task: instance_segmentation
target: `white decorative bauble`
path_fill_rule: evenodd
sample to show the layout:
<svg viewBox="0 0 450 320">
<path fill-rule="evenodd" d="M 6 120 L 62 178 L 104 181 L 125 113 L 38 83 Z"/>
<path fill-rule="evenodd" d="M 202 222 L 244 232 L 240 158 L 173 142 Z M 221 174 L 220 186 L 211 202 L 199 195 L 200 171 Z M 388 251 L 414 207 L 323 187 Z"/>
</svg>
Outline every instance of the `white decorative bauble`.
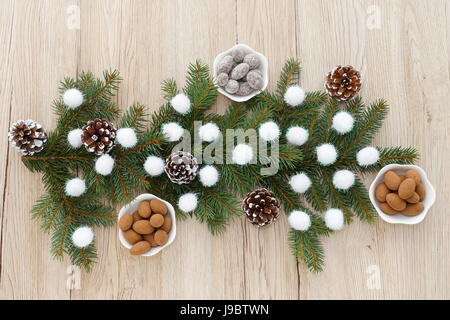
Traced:
<svg viewBox="0 0 450 320">
<path fill-rule="evenodd" d="M 342 170 L 336 171 L 334 175 L 333 176 L 333 184 L 337 189 L 342 190 L 347 190 L 351 187 L 352 187 L 355 181 L 355 176 L 353 172 L 349 170 L 344 169 Z"/>
<path fill-rule="evenodd" d="M 356 156 L 358 164 L 364 167 L 375 164 L 379 159 L 380 155 L 379 151 L 376 148 L 372 147 L 365 147 L 358 152 Z"/>
<path fill-rule="evenodd" d="M 77 197 L 83 194 L 86 190 L 86 186 L 85 181 L 79 178 L 72 178 L 74 179 L 67 180 L 65 187 L 66 194 L 73 197 Z"/>
<path fill-rule="evenodd" d="M 324 218 L 326 226 L 330 229 L 336 231 L 342 229 L 344 225 L 344 216 L 342 210 L 334 208 L 333 208 L 331 209 L 330 209 L 325 212 L 325 216 Z"/>
<path fill-rule="evenodd" d="M 81 226 L 83 227 L 79 227 L 73 232 L 72 237 L 72 242 L 76 247 L 80 248 L 84 248 L 91 244 L 94 239 L 94 233 L 92 229 L 90 227 L 86 226 Z"/>
<path fill-rule="evenodd" d="M 296 107 L 300 105 L 304 101 L 305 97 L 305 92 L 302 88 L 297 85 L 293 85 L 288 87 L 284 96 L 284 99 L 287 104 L 293 107 Z"/>
<path fill-rule="evenodd" d="M 95 163 L 95 171 L 99 174 L 105 176 L 109 175 L 112 171 L 114 167 L 114 159 L 108 154 L 104 154 L 98 158 Z"/>
<path fill-rule="evenodd" d="M 157 176 L 161 175 L 164 171 L 165 163 L 163 159 L 159 157 L 155 156 L 149 156 L 144 163 L 144 168 L 147 173 L 151 176 Z"/>
<path fill-rule="evenodd" d="M 130 128 L 121 128 L 117 130 L 116 139 L 116 140 L 122 147 L 126 148 L 130 148 L 136 145 L 137 141 L 137 137 L 134 129 Z"/>
<path fill-rule="evenodd" d="M 304 173 L 300 173 L 295 175 L 290 178 L 289 183 L 291 187 L 295 192 L 300 193 L 304 193 L 310 188 L 312 183 L 309 177 Z"/>
<path fill-rule="evenodd" d="M 174 142 L 180 140 L 184 133 L 184 130 L 178 123 L 174 122 L 170 122 L 165 124 L 162 126 L 162 131 L 164 135 L 169 142 Z"/>
<path fill-rule="evenodd" d="M 344 111 L 340 111 L 335 114 L 335 115 L 332 120 L 332 127 L 340 134 L 344 134 L 349 132 L 353 129 L 354 121 L 354 117 L 348 112 Z"/>
<path fill-rule="evenodd" d="M 325 166 L 333 164 L 337 159 L 337 151 L 333 144 L 328 143 L 324 143 L 316 148 L 317 158 L 318 162 L 322 165 Z"/>
<path fill-rule="evenodd" d="M 234 163 L 241 165 L 245 165 L 251 162 L 253 158 L 253 151 L 252 147 L 247 144 L 243 143 L 242 144 L 238 144 L 234 149 L 232 155 L 232 159 Z"/>
<path fill-rule="evenodd" d="M 286 137 L 289 143 L 294 145 L 301 146 L 308 140 L 308 136 L 309 136 L 308 132 L 305 128 L 297 126 L 292 126 L 294 127 L 291 127 L 287 130 Z"/>
<path fill-rule="evenodd" d="M 279 137 L 280 135 L 280 130 L 278 125 L 273 121 L 268 121 L 264 123 L 259 127 L 259 135 L 263 140 L 268 141 L 273 141 Z"/>
<path fill-rule="evenodd" d="M 185 94 L 182 93 L 178 94 L 170 100 L 170 103 L 175 110 L 179 113 L 181 114 L 185 114 L 189 112 L 191 107 L 191 103 L 189 98 L 185 95 Z"/>
<path fill-rule="evenodd" d="M 196 194 L 194 193 L 186 193 L 179 198 L 178 202 L 178 206 L 180 210 L 186 213 L 188 213 L 194 211 L 197 207 L 198 202 L 198 198 Z"/>
<path fill-rule="evenodd" d="M 63 94 L 63 101 L 66 106 L 72 109 L 74 109 L 80 106 L 83 102 L 83 95 L 81 91 L 75 88 L 74 88 L 66 90 Z"/>
<path fill-rule="evenodd" d="M 217 169 L 213 166 L 212 165 L 208 165 L 199 170 L 199 179 L 203 186 L 207 187 L 211 187 L 215 185 L 218 182 L 219 178 L 219 173 Z"/>
<path fill-rule="evenodd" d="M 199 135 L 202 141 L 211 142 L 215 141 L 219 136 L 220 134 L 220 130 L 218 126 L 214 123 L 208 123 L 204 125 L 202 125 L 199 129 Z"/>
<path fill-rule="evenodd" d="M 310 215 L 302 211 L 292 211 L 288 218 L 288 221 L 291 227 L 292 228 L 299 231 L 306 231 L 310 228 L 311 224 L 311 220 Z"/>
<path fill-rule="evenodd" d="M 71 130 L 68 134 L 67 138 L 69 145 L 73 148 L 78 148 L 82 146 L 82 139 L 81 141 L 82 129 L 77 129 Z"/>
</svg>

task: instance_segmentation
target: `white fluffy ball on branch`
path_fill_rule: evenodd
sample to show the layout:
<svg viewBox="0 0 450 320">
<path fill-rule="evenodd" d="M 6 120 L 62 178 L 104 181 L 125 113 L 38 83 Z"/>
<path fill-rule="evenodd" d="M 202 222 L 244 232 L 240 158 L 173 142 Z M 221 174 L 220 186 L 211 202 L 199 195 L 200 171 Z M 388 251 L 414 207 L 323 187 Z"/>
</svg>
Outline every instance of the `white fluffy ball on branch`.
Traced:
<svg viewBox="0 0 450 320">
<path fill-rule="evenodd" d="M 289 143 L 294 145 L 301 146 L 307 141 L 309 136 L 308 132 L 309 131 L 304 128 L 299 126 L 295 126 L 291 127 L 287 130 L 286 137 Z"/>
<path fill-rule="evenodd" d="M 333 144 L 328 143 L 324 143 L 316 148 L 317 158 L 318 161 L 321 165 L 326 166 L 333 164 L 337 159 L 337 151 Z"/>
<path fill-rule="evenodd" d="M 332 127 L 340 134 L 344 134 L 349 132 L 353 129 L 354 121 L 354 117 L 348 112 L 344 111 L 340 111 L 335 114 L 335 115 L 332 120 Z"/>
<path fill-rule="evenodd" d="M 363 167 L 364 167 L 375 164 L 379 159 L 380 158 L 380 154 L 378 150 L 376 148 L 372 147 L 369 146 L 362 149 L 358 152 L 356 156 L 358 164 Z"/>
<path fill-rule="evenodd" d="M 186 213 L 193 212 L 197 207 L 198 202 L 198 198 L 196 194 L 194 193 L 186 193 L 179 198 L 178 202 L 178 206 L 180 210 Z"/>
<path fill-rule="evenodd" d="M 73 148 L 78 148 L 82 146 L 82 139 L 81 141 L 82 129 L 77 129 L 71 130 L 68 134 L 67 138 L 69 145 Z"/>
<path fill-rule="evenodd" d="M 184 94 L 183 93 L 179 93 L 170 100 L 170 103 L 175 110 L 179 113 L 181 114 L 185 114 L 189 112 L 191 107 L 191 103 L 189 98 Z"/>
<path fill-rule="evenodd" d="M 310 215 L 302 211 L 292 211 L 288 218 L 288 221 L 291 227 L 292 228 L 296 230 L 301 231 L 303 232 L 308 230 L 310 228 L 311 224 L 311 220 Z"/>
<path fill-rule="evenodd" d="M 155 156 L 148 156 L 145 162 L 144 163 L 144 168 L 147 173 L 151 176 L 157 176 L 161 175 L 164 171 L 165 163 L 163 159 L 159 157 Z"/>
<path fill-rule="evenodd" d="M 216 140 L 219 136 L 220 134 L 220 130 L 218 126 L 214 123 L 205 123 L 207 124 L 201 126 L 199 129 L 199 135 L 202 140 L 208 142 L 212 142 Z"/>
<path fill-rule="evenodd" d="M 253 158 L 253 150 L 251 146 L 247 144 L 243 143 L 242 144 L 238 144 L 234 149 L 232 155 L 232 159 L 234 163 L 241 165 L 245 165 L 251 162 Z"/>
<path fill-rule="evenodd" d="M 104 154 L 98 158 L 95 163 L 95 171 L 99 174 L 105 176 L 109 175 L 112 171 L 114 167 L 114 159 L 108 154 Z"/>
<path fill-rule="evenodd" d="M 351 187 L 352 187 L 355 181 L 355 176 L 353 172 L 349 170 L 344 169 L 342 170 L 337 170 L 333 176 L 333 184 L 337 189 L 342 190 L 347 190 Z"/>
<path fill-rule="evenodd" d="M 203 186 L 207 187 L 211 187 L 215 185 L 218 182 L 219 178 L 219 173 L 217 169 L 213 166 L 212 165 L 208 165 L 199 170 L 199 179 Z"/>
<path fill-rule="evenodd" d="M 170 142 L 174 142 L 180 140 L 184 133 L 184 129 L 177 123 L 175 122 L 171 122 L 164 124 L 162 127 L 162 131 L 166 139 Z"/>
<path fill-rule="evenodd" d="M 312 183 L 309 177 L 304 173 L 298 173 L 290 178 L 289 183 L 291 187 L 296 193 L 300 193 L 300 194 L 304 193 L 311 187 Z"/>
<path fill-rule="evenodd" d="M 85 181 L 79 178 L 74 178 L 67 181 L 65 187 L 66 194 L 73 197 L 77 197 L 82 195 L 86 190 L 86 186 Z"/>
<path fill-rule="evenodd" d="M 293 107 L 296 107 L 303 103 L 303 102 L 305 98 L 305 92 L 302 88 L 297 85 L 293 85 L 288 87 L 284 96 L 284 99 L 287 104 Z"/>
<path fill-rule="evenodd" d="M 86 226 L 81 226 L 83 227 L 78 227 L 73 233 L 71 238 L 74 245 L 79 248 L 84 248 L 91 244 L 94 239 L 94 233 L 92 229 L 90 227 Z"/>
<path fill-rule="evenodd" d="M 117 130 L 116 139 L 116 140 L 122 147 L 126 148 L 130 148 L 136 145 L 137 143 L 137 137 L 134 129 L 130 128 L 121 128 Z"/>
<path fill-rule="evenodd" d="M 80 106 L 83 102 L 84 97 L 81 91 L 75 88 L 73 88 L 66 90 L 63 94 L 63 102 L 68 108 L 73 109 L 74 109 Z"/>
<path fill-rule="evenodd" d="M 336 231 L 342 229 L 344 225 L 344 216 L 342 210 L 334 208 L 331 208 L 325 212 L 325 216 L 324 218 L 326 226 L 330 229 L 334 231 Z"/>
<path fill-rule="evenodd" d="M 268 141 L 273 141 L 277 139 L 280 135 L 280 130 L 278 125 L 273 121 L 268 121 L 264 123 L 259 127 L 259 135 L 263 140 Z"/>
</svg>

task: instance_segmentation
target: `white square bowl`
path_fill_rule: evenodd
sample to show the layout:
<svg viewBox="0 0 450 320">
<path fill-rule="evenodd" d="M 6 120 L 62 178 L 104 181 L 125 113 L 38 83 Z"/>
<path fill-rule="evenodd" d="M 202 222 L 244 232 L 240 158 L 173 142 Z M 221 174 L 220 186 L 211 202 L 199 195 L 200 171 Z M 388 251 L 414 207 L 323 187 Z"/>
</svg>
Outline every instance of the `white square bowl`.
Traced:
<svg viewBox="0 0 450 320">
<path fill-rule="evenodd" d="M 118 222 L 124 214 L 133 214 L 138 208 L 139 203 L 144 200 L 149 201 L 153 199 L 157 199 L 161 201 L 166 205 L 168 210 L 167 214 L 171 218 L 172 222 L 172 227 L 168 234 L 168 239 L 167 243 L 161 246 L 156 247 L 152 247 L 149 251 L 140 256 L 152 256 L 158 253 L 166 247 L 170 245 L 174 241 L 176 234 L 176 220 L 175 211 L 172 205 L 166 201 L 155 196 L 151 194 L 142 194 L 137 197 L 131 202 L 123 207 L 120 211 L 118 217 Z M 118 232 L 119 238 L 123 246 L 129 249 L 133 246 L 126 241 L 123 235 L 123 231 L 118 227 Z"/>
<path fill-rule="evenodd" d="M 369 197 L 379 216 L 386 222 L 394 224 L 408 224 L 410 225 L 420 223 L 424 219 L 432 205 L 434 204 L 436 197 L 435 190 L 428 179 L 424 170 L 416 165 L 410 165 L 390 164 L 381 169 L 370 186 L 369 191 Z M 415 216 L 406 216 L 400 213 L 393 215 L 385 214 L 379 207 L 380 202 L 375 198 L 375 188 L 382 182 L 384 182 L 384 174 L 390 170 L 394 171 L 398 174 L 403 174 L 410 169 L 414 169 L 419 173 L 422 185 L 423 184 L 426 190 L 426 197 L 422 202 L 424 206 L 423 212 Z"/>
<path fill-rule="evenodd" d="M 261 90 L 255 90 L 250 94 L 246 96 L 239 96 L 226 92 L 222 87 L 218 86 L 218 91 L 232 100 L 238 102 L 243 102 L 248 100 L 265 90 L 267 86 L 269 81 L 268 72 L 268 62 L 266 57 L 262 54 L 256 51 L 248 46 L 244 44 L 237 44 L 231 48 L 217 55 L 214 61 L 213 65 L 213 69 L 214 81 L 217 86 L 217 75 L 218 65 L 222 58 L 227 55 L 231 55 L 232 51 L 237 48 L 241 49 L 247 54 L 254 53 L 259 57 L 260 61 L 260 66 L 256 69 L 262 72 L 264 82 Z"/>
</svg>

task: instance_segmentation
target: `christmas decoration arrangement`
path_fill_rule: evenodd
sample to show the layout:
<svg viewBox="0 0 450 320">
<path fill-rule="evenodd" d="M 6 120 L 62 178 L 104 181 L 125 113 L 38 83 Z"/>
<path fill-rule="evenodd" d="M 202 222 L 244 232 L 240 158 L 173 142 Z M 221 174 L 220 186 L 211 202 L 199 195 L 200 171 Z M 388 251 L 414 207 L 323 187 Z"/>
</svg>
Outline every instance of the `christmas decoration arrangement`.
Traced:
<svg viewBox="0 0 450 320">
<path fill-rule="evenodd" d="M 33 216 L 40 219 L 44 230 L 52 233 L 51 250 L 57 258 L 67 253 L 75 264 L 89 269 L 96 256 L 92 227 L 113 225 L 115 218 L 112 208 L 104 205 L 104 200 L 111 205 L 130 202 L 136 193 L 146 191 L 173 204 L 178 220 L 191 216 L 205 224 L 213 234 L 223 232 L 231 219 L 244 213 L 250 222 L 260 228 L 276 222 L 282 206 L 291 227 L 289 239 L 293 254 L 313 271 L 321 271 L 325 255 L 319 238 L 341 229 L 355 217 L 372 223 L 375 214 L 367 190 L 358 175 L 377 171 L 389 163 L 411 164 L 419 157 L 415 149 L 402 147 L 378 148 L 369 145 L 388 112 L 388 105 L 382 100 L 366 105 L 357 94 L 361 86 L 360 74 L 351 67 L 336 67 L 325 79 L 325 92 L 306 92 L 298 85 L 299 61 L 291 59 L 285 63 L 275 92 L 264 91 L 249 101 L 231 104 L 223 115 L 210 112 L 217 95 L 217 89 L 206 65 L 198 61 L 189 66 L 184 87 L 180 90 L 175 80 L 163 81 L 162 88 L 166 103 L 148 118 L 143 105 L 134 104 L 121 116 L 113 99 L 120 80 L 117 72 L 105 72 L 103 79 L 97 79 L 90 73 L 83 73 L 75 79 L 67 78 L 61 83 L 60 96 L 53 104 L 58 120 L 56 129 L 46 134 L 40 125 L 31 120 L 19 122 L 11 126 L 9 140 L 23 154 L 22 161 L 31 171 L 42 173 L 46 192 L 32 209 Z M 168 226 L 162 209 L 143 201 L 136 213 L 120 218 L 119 227 L 127 234 L 127 241 L 135 246 L 130 253 L 139 255 L 166 241 Z M 236 143 L 228 134 L 228 129 L 257 131 L 258 140 L 271 145 L 265 154 L 246 140 Z M 241 67 L 235 71 L 239 64 L 231 72 L 239 80 L 247 67 Z M 268 174 L 265 170 L 276 162 L 277 170 Z M 241 59 L 240 52 L 230 56 L 237 64 Z M 231 141 L 232 149 L 229 155 L 222 152 Z M 187 150 L 176 150 L 187 138 Z M 188 138 L 197 136 L 193 144 Z"/>
</svg>

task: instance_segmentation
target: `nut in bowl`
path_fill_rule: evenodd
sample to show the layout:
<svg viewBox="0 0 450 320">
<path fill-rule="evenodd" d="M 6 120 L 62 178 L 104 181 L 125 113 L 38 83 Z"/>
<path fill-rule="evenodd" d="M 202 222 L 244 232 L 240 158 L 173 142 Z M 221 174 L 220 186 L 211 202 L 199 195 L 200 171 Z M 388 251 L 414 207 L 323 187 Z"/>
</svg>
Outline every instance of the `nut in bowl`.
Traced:
<svg viewBox="0 0 450 320">
<path fill-rule="evenodd" d="M 119 239 L 124 246 L 129 249 L 132 255 L 149 256 L 153 256 L 169 245 L 174 241 L 176 234 L 176 222 L 175 211 L 172 205 L 166 201 L 151 194 L 142 194 L 121 209 L 118 216 L 118 225 Z"/>
<path fill-rule="evenodd" d="M 392 164 L 384 167 L 380 170 L 369 188 L 369 197 L 379 216 L 386 222 L 396 224 L 415 224 L 420 223 L 424 219 L 432 205 L 434 204 L 436 196 L 435 191 L 428 178 L 424 170 L 417 166 L 413 165 L 406 165 Z"/>
</svg>

